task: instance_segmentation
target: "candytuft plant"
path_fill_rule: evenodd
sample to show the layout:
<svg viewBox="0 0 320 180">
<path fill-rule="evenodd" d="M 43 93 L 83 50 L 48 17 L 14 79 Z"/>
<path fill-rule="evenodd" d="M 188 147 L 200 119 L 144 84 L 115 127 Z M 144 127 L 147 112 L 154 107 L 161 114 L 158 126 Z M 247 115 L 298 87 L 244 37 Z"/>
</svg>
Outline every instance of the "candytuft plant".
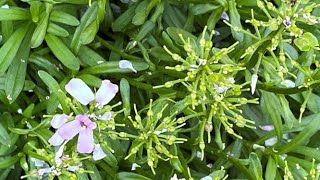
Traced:
<svg viewBox="0 0 320 180">
<path fill-rule="evenodd" d="M 156 179 L 187 180 L 264 179 L 307 179 L 318 180 L 320 175 L 319 151 L 320 105 L 319 36 L 320 8 L 317 0 L 251 0 L 245 1 L 233 0 L 66 0 L 0 0 L 0 179 L 106 179 L 145 180 Z"/>
</svg>

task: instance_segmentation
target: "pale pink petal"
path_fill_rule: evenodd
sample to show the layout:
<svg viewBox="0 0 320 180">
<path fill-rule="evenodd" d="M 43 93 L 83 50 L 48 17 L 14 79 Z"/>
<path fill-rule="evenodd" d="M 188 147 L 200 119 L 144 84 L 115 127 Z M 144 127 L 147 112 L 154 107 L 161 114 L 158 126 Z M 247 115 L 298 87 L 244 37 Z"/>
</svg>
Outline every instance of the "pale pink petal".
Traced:
<svg viewBox="0 0 320 180">
<path fill-rule="evenodd" d="M 58 133 L 62 138 L 66 140 L 70 140 L 80 132 L 82 127 L 81 126 L 81 122 L 77 120 L 76 120 L 69 122 L 65 124 L 58 129 L 56 133 Z"/>
<path fill-rule="evenodd" d="M 118 91 L 119 90 L 118 85 L 112 83 L 108 80 L 103 80 L 101 86 L 98 90 L 96 94 L 96 101 L 98 106 L 103 106 L 109 103 L 115 96 Z"/>
<path fill-rule="evenodd" d="M 80 153 L 90 153 L 92 152 L 94 148 L 94 144 L 93 131 L 91 129 L 87 128 L 80 131 L 78 139 L 77 150 Z"/>
<path fill-rule="evenodd" d="M 88 128 L 92 129 L 92 130 L 96 128 L 97 126 L 95 122 L 93 122 L 90 120 L 88 115 L 77 115 L 75 119 L 76 120 L 82 123 Z"/>
<path fill-rule="evenodd" d="M 65 88 L 68 93 L 82 104 L 85 105 L 89 104 L 90 102 L 94 100 L 94 95 L 90 88 L 80 79 L 76 78 L 72 78 L 65 87 Z"/>
<path fill-rule="evenodd" d="M 130 69 L 134 72 L 137 73 L 137 72 L 134 68 L 131 62 L 127 60 L 120 60 L 119 63 L 119 68 L 122 69 Z"/>
<path fill-rule="evenodd" d="M 56 129 L 61 127 L 62 125 L 66 123 L 69 117 L 68 115 L 62 114 L 57 114 L 55 115 L 54 115 L 51 121 L 51 126 Z"/>
<path fill-rule="evenodd" d="M 102 115 L 95 116 L 97 117 L 95 118 L 99 120 L 103 120 L 107 121 L 111 119 L 112 117 L 112 113 L 111 112 L 107 112 Z"/>
<path fill-rule="evenodd" d="M 59 146 L 63 143 L 64 139 L 56 132 L 48 141 L 51 145 L 55 146 Z"/>
<path fill-rule="evenodd" d="M 93 153 L 93 159 L 95 160 L 99 160 L 105 158 L 107 156 L 103 151 L 100 145 L 101 144 L 95 144 L 94 150 Z"/>
</svg>

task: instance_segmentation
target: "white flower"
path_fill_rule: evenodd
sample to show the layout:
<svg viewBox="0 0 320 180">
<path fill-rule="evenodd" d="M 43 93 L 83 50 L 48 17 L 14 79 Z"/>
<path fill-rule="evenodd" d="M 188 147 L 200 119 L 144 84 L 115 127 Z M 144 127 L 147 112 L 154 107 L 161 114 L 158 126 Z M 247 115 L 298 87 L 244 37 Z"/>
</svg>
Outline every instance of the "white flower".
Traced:
<svg viewBox="0 0 320 180">
<path fill-rule="evenodd" d="M 174 174 L 173 178 L 172 176 L 170 180 L 187 180 L 184 178 L 179 179 L 177 176 L 177 174 Z"/>
<path fill-rule="evenodd" d="M 206 176 L 200 179 L 201 180 L 212 180 L 214 179 L 210 176 Z"/>
<path fill-rule="evenodd" d="M 107 156 L 103 151 L 100 145 L 101 144 L 95 144 L 95 146 L 93 152 L 93 159 L 95 160 L 99 160 L 105 158 Z"/>
<path fill-rule="evenodd" d="M 134 72 L 137 73 L 137 72 L 134 68 L 131 62 L 127 60 L 120 60 L 119 63 L 119 68 L 122 69 L 130 69 Z"/>
<path fill-rule="evenodd" d="M 276 144 L 277 142 L 277 137 L 273 137 L 265 141 L 265 146 L 272 146 Z"/>
<path fill-rule="evenodd" d="M 253 74 L 251 78 L 251 92 L 253 95 L 255 91 L 258 78 L 257 74 Z"/>
<path fill-rule="evenodd" d="M 261 149 L 263 152 L 265 149 L 265 147 L 257 144 L 253 144 L 253 149 Z"/>
<path fill-rule="evenodd" d="M 1 8 L 8 9 L 9 9 L 9 5 L 5 4 L 6 5 L 1 6 Z"/>
<path fill-rule="evenodd" d="M 136 168 L 141 167 L 141 166 L 136 163 L 133 163 L 131 169 L 132 170 L 136 170 Z"/>
<path fill-rule="evenodd" d="M 286 86 L 287 88 L 291 88 L 295 87 L 295 83 L 293 81 L 289 80 L 285 80 L 283 81 L 279 84 Z"/>
<path fill-rule="evenodd" d="M 259 126 L 262 130 L 266 131 L 270 131 L 274 130 L 274 126 L 272 125 L 262 125 L 264 126 Z"/>
<path fill-rule="evenodd" d="M 96 104 L 97 107 L 101 107 L 109 103 L 115 96 L 118 91 L 118 87 L 117 85 L 112 83 L 108 80 L 103 80 L 101 85 L 97 92 L 94 94 L 90 88 L 80 79 L 76 78 L 72 78 L 65 86 L 65 88 L 68 93 L 77 100 L 83 105 L 87 105 L 91 102 L 95 100 Z"/>
</svg>

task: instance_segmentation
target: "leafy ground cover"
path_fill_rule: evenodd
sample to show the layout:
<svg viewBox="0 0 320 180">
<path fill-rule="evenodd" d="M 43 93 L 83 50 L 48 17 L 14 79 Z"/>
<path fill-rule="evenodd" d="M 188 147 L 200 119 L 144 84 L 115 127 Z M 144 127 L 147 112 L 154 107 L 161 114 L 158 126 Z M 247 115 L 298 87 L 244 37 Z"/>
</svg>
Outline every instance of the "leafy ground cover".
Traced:
<svg viewBox="0 0 320 180">
<path fill-rule="evenodd" d="M 107 179 L 146 180 L 155 179 L 170 180 L 265 179 L 309 179 L 318 180 L 320 175 L 320 131 L 320 72 L 319 67 L 320 9 L 318 0 L 247 0 L 88 0 L 0 0 L 0 102 L 0 179 L 67 179 L 94 180 Z"/>
</svg>

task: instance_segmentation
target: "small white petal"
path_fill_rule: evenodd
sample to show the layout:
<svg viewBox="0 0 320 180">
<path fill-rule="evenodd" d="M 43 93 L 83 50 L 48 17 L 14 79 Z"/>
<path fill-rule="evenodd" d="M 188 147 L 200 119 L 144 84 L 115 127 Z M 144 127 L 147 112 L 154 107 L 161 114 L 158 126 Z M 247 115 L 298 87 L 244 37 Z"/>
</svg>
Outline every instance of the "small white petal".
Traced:
<svg viewBox="0 0 320 180">
<path fill-rule="evenodd" d="M 199 151 L 196 152 L 196 157 L 199 159 L 201 159 L 202 155 L 203 154 Z"/>
<path fill-rule="evenodd" d="M 263 152 L 265 149 L 265 147 L 257 144 L 253 144 L 253 149 L 261 149 Z"/>
<path fill-rule="evenodd" d="M 273 137 L 265 141 L 265 146 L 272 146 L 276 144 L 277 142 L 277 137 Z"/>
<path fill-rule="evenodd" d="M 102 115 L 99 115 L 95 117 L 95 118 L 99 120 L 103 120 L 107 121 L 111 119 L 112 117 L 112 113 L 111 112 L 107 112 Z"/>
<path fill-rule="evenodd" d="M 69 166 L 66 168 L 69 172 L 70 171 L 74 172 L 79 170 L 80 168 L 80 166 Z"/>
<path fill-rule="evenodd" d="M 68 141 L 65 141 L 58 149 L 55 154 L 55 159 L 54 157 L 56 165 L 59 166 L 60 166 L 60 165 L 62 162 L 61 158 L 63 154 L 64 148 L 66 144 Z"/>
<path fill-rule="evenodd" d="M 259 126 L 262 130 L 266 131 L 270 131 L 274 130 L 274 126 L 272 125 L 262 125 L 264 126 Z"/>
<path fill-rule="evenodd" d="M 100 145 L 101 144 L 95 144 L 95 146 L 93 152 L 93 158 L 95 161 L 105 158 L 107 156 L 103 151 Z"/>
<path fill-rule="evenodd" d="M 287 156 L 287 154 L 282 154 L 281 157 L 282 160 L 285 160 Z"/>
<path fill-rule="evenodd" d="M 10 6 L 6 4 L 2 6 L 1 7 L 1 8 L 8 9 L 9 7 Z"/>
<path fill-rule="evenodd" d="M 42 160 L 40 160 L 36 158 L 32 158 L 31 156 L 30 160 L 35 163 L 35 166 L 38 167 L 44 167 L 42 166 L 46 163 Z"/>
<path fill-rule="evenodd" d="M 211 163 L 207 164 L 208 169 L 209 168 L 212 168 L 214 166 L 212 165 L 214 164 Z"/>
<path fill-rule="evenodd" d="M 37 172 L 39 176 L 43 176 L 45 174 L 52 172 L 52 169 L 50 168 L 41 168 L 43 169 L 39 169 Z"/>
<path fill-rule="evenodd" d="M 200 179 L 201 180 L 210 180 L 214 179 L 210 176 L 206 176 Z"/>
<path fill-rule="evenodd" d="M 223 20 L 229 21 L 230 19 L 227 13 L 224 11 L 221 15 L 220 19 L 221 18 Z"/>
<path fill-rule="evenodd" d="M 289 80 L 283 80 L 285 81 L 281 82 L 281 84 L 289 88 L 291 88 L 295 87 L 295 83 L 293 81 Z"/>
<path fill-rule="evenodd" d="M 82 80 L 77 78 L 72 78 L 74 79 L 71 79 L 65 87 L 65 88 L 68 93 L 82 104 L 86 106 L 88 104 L 95 99 L 94 96 L 93 92 L 91 90 Z"/>
<path fill-rule="evenodd" d="M 133 163 L 131 169 L 132 170 L 136 170 L 136 168 L 141 167 L 141 166 L 135 163 Z"/>
<path fill-rule="evenodd" d="M 130 61 L 126 60 L 120 60 L 119 63 L 119 68 L 124 69 L 130 69 L 134 72 L 137 73 L 137 72 L 133 67 L 132 63 Z"/>
<path fill-rule="evenodd" d="M 224 86 L 220 86 L 216 84 L 214 84 L 214 88 L 217 92 L 221 94 L 222 93 L 226 92 L 229 88 L 230 87 Z"/>
<path fill-rule="evenodd" d="M 258 78 L 259 77 L 255 74 L 253 74 L 251 78 L 251 92 L 253 95 L 255 91 Z"/>
</svg>

